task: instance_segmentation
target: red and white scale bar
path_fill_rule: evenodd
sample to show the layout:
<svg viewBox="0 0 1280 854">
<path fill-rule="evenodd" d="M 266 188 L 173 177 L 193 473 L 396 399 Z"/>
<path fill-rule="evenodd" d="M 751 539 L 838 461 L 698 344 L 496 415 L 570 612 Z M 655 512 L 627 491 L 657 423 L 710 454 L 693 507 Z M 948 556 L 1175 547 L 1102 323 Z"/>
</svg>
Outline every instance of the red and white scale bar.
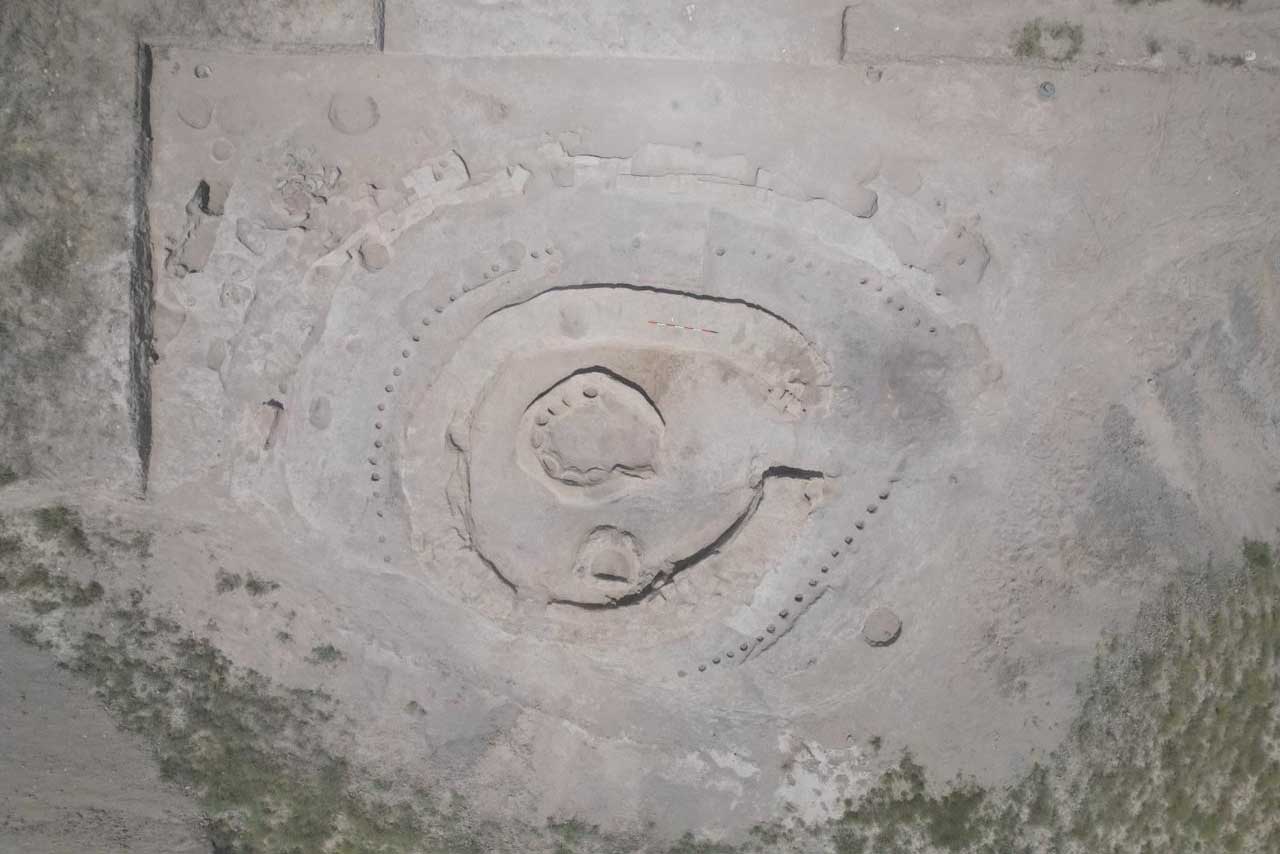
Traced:
<svg viewBox="0 0 1280 854">
<path fill-rule="evenodd" d="M 711 334 L 719 334 L 717 330 L 688 326 L 671 322 L 658 321 L 649 319 L 648 324 L 657 326 Z"/>
</svg>

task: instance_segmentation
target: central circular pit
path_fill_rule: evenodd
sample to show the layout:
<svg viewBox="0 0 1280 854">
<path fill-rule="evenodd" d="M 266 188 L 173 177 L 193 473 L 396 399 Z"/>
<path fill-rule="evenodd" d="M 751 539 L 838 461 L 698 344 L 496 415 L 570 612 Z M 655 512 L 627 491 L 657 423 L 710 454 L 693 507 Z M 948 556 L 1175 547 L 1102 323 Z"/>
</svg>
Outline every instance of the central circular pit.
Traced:
<svg viewBox="0 0 1280 854">
<path fill-rule="evenodd" d="M 769 313 L 743 304 L 658 290 L 602 286 L 549 291 L 489 315 L 470 333 L 415 410 L 408 430 L 406 491 L 421 509 L 410 515 L 423 530 L 446 518 L 496 574 L 521 595 L 562 603 L 602 605 L 636 602 L 678 573 L 692 567 L 749 518 L 760 501 L 767 472 L 807 468 L 805 431 L 826 405 L 829 382 L 827 366 L 797 330 Z M 650 319 L 674 317 L 696 320 L 696 330 Z"/>
<path fill-rule="evenodd" d="M 570 501 L 577 495 L 600 502 L 628 488 L 625 478 L 642 479 L 653 478 L 665 426 L 662 417 L 645 392 L 636 385 L 598 366 L 570 375 L 530 404 L 520 425 L 519 461 L 526 472 L 536 470 L 546 476 L 548 489 Z"/>
</svg>

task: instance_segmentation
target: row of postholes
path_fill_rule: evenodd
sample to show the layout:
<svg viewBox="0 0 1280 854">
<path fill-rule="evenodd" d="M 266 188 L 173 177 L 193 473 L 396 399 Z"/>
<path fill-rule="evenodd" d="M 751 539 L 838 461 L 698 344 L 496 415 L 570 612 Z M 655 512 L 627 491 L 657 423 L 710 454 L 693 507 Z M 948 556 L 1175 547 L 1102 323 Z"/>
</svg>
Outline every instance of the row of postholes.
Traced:
<svg viewBox="0 0 1280 854">
<path fill-rule="evenodd" d="M 862 633 L 864 640 L 870 645 L 876 647 L 887 646 L 895 642 L 901 634 L 902 626 L 900 618 L 892 611 L 884 607 L 878 607 L 869 613 L 864 622 Z M 756 635 L 754 641 L 742 641 L 736 650 L 730 649 L 712 657 L 709 664 L 713 667 L 731 661 L 740 656 L 745 659 L 759 645 L 765 643 L 769 636 L 778 632 L 778 625 L 772 622 L 764 628 L 764 634 Z M 858 548 L 854 543 L 855 536 L 851 533 L 843 538 L 844 550 L 838 547 L 830 550 L 830 558 L 833 563 L 843 554 L 857 554 Z M 891 485 L 900 479 L 893 475 L 878 493 L 879 502 L 887 501 L 891 493 Z M 785 607 L 777 611 L 777 619 L 784 621 L 793 618 L 790 609 Z M 873 516 L 879 509 L 879 503 L 872 501 L 865 508 L 866 515 Z M 796 592 L 793 597 L 795 603 L 802 605 L 807 599 L 805 592 Z M 858 532 L 865 530 L 866 522 L 861 518 L 854 521 L 853 528 Z M 819 569 L 821 576 L 831 573 L 831 564 L 822 564 Z M 808 587 L 817 588 L 822 580 L 816 577 L 808 579 Z M 707 672 L 708 663 L 698 663 L 698 672 Z M 688 675 L 686 670 L 678 670 L 677 675 L 683 678 Z"/>
<path fill-rule="evenodd" d="M 895 642 L 901 634 L 902 622 L 894 612 L 883 606 L 870 611 L 864 621 L 862 635 L 865 641 L 873 647 L 887 646 Z M 747 658 L 753 649 L 778 632 L 778 625 L 770 622 L 753 641 L 742 641 L 737 648 L 724 651 L 697 665 L 697 671 L 702 672 L 736 658 Z M 376 469 L 380 464 L 379 454 L 385 447 L 383 414 L 387 411 L 387 401 L 379 401 L 375 407 L 379 414 L 374 422 L 373 454 L 368 457 L 369 464 Z M 400 361 L 391 369 L 392 379 L 384 385 L 383 391 L 388 400 L 393 398 L 398 380 L 404 373 L 402 366 L 414 355 L 411 347 L 407 346 L 399 352 Z M 371 497 L 381 501 L 381 472 L 374 470 L 369 479 L 374 485 Z M 906 305 L 888 295 L 883 303 L 899 313 L 905 312 Z M 886 501 L 890 495 L 890 485 L 898 480 L 897 476 L 889 478 L 888 484 L 878 494 L 879 501 Z M 856 554 L 855 535 L 851 534 L 844 538 L 845 550 Z M 865 507 L 866 516 L 873 516 L 880 507 L 874 500 Z M 792 617 L 789 607 L 783 607 L 777 613 L 777 618 L 784 621 Z M 803 590 L 793 595 L 794 602 L 803 605 L 807 597 Z M 410 334 L 411 345 L 421 344 L 422 332 Z M 430 314 L 420 319 L 423 329 L 430 327 L 433 318 Z M 865 530 L 865 520 L 860 518 L 854 522 L 855 532 Z M 434 315 L 442 315 L 448 305 L 437 305 L 431 310 Z M 832 562 L 842 554 L 841 548 L 830 549 Z M 817 588 L 822 581 L 818 578 L 810 578 L 808 588 Z M 819 570 L 820 575 L 831 573 L 831 565 L 825 564 Z M 917 329 L 923 325 L 921 318 L 914 316 L 912 326 Z M 860 277 L 858 284 L 864 287 L 870 283 L 869 277 Z M 548 246 L 543 251 L 548 257 L 555 253 L 555 247 Z M 378 544 L 386 544 L 386 534 L 378 534 Z M 385 511 L 380 508 L 375 511 L 378 518 L 385 518 Z M 938 327 L 931 325 L 927 327 L 928 334 L 935 334 Z M 688 676 L 688 671 L 681 669 L 676 672 L 680 678 Z M 723 256 L 726 250 L 722 247 L 715 249 L 717 256 Z M 384 554 L 383 561 L 389 564 L 393 559 L 390 554 Z M 785 260 L 792 264 L 797 258 L 790 254 Z M 883 292 L 883 284 L 876 284 L 875 292 Z M 454 302 L 457 296 L 449 294 L 448 303 Z M 538 249 L 529 254 L 534 258 L 539 257 Z M 813 269 L 813 262 L 806 262 L 806 269 Z M 942 292 L 939 288 L 934 294 L 941 296 Z"/>
</svg>

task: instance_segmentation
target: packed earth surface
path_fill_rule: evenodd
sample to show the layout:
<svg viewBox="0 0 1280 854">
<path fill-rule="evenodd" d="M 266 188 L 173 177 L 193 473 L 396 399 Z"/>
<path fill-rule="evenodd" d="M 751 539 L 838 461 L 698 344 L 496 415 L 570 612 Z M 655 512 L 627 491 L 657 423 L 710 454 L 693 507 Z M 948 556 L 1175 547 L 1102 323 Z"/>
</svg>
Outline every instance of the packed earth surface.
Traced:
<svg viewBox="0 0 1280 854">
<path fill-rule="evenodd" d="M 559 0 L 11 1 L 0 7 L 0 851 L 30 852 L 729 854 L 733 852 L 1274 852 L 1280 849 L 1280 134 L 1280 0 L 978 0 L 961 11 L 921 0 L 575 3 Z"/>
</svg>

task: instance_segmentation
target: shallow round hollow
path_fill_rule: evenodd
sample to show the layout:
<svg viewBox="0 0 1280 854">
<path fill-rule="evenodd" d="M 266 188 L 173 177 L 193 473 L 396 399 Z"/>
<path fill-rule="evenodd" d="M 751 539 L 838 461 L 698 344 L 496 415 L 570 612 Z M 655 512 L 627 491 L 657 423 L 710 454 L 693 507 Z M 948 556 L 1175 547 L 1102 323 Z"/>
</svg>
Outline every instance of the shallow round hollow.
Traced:
<svg viewBox="0 0 1280 854">
<path fill-rule="evenodd" d="M 878 607 L 869 614 L 864 622 L 862 633 L 864 640 L 870 645 L 876 647 L 886 646 L 894 643 L 900 635 L 902 628 L 901 619 L 892 611 L 884 607 Z"/>
</svg>

